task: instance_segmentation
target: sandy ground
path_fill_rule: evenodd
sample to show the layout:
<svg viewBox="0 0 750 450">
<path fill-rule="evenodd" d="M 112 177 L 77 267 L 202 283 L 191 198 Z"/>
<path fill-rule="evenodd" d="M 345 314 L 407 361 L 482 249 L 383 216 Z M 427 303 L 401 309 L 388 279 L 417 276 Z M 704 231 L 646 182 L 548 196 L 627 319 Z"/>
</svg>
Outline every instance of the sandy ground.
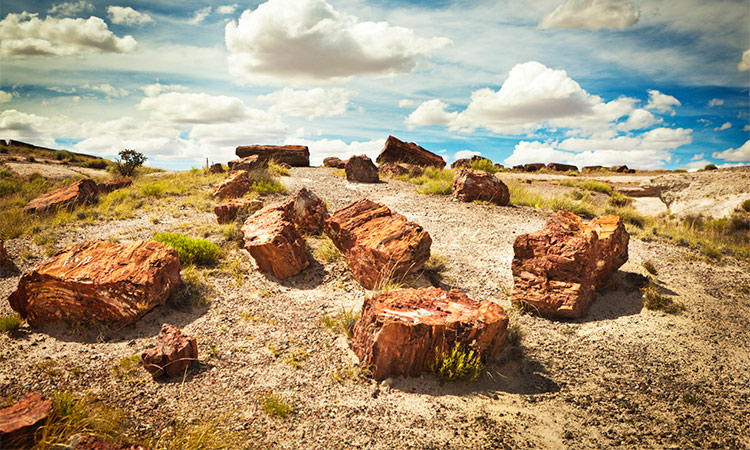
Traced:
<svg viewBox="0 0 750 450">
<path fill-rule="evenodd" d="M 750 306 L 750 270 L 727 257 L 722 265 L 710 265 L 683 248 L 631 239 L 628 262 L 620 269 L 584 319 L 568 321 L 552 320 L 518 313 L 510 307 L 512 244 L 517 235 L 539 229 L 547 218 L 531 208 L 464 204 L 446 196 L 419 196 L 412 185 L 395 180 L 377 184 L 350 184 L 323 168 L 296 168 L 283 180 L 291 194 L 303 186 L 312 189 L 335 210 L 363 196 L 382 203 L 422 225 L 433 238 L 432 250 L 447 259 L 449 268 L 431 280 L 422 277 L 414 284 L 460 288 L 475 300 L 498 302 L 523 329 L 522 347 L 507 351 L 474 383 L 443 383 L 427 373 L 417 378 L 399 378 L 380 384 L 368 379 L 336 381 L 331 375 L 356 363 L 345 337 L 319 326 L 321 318 L 347 308 L 359 309 L 368 292 L 357 285 L 343 262 L 314 261 L 303 273 L 282 282 L 260 273 L 245 250 L 231 250 L 224 260 L 239 266 L 239 280 L 221 266 L 205 272 L 211 290 L 209 305 L 180 309 L 170 306 L 157 307 L 136 324 L 119 330 L 70 328 L 58 325 L 0 335 L 0 397 L 18 398 L 29 390 L 47 393 L 54 389 L 94 392 L 110 404 L 128 411 L 136 437 L 157 435 L 176 418 L 198 421 L 223 413 L 234 429 L 246 434 L 248 447 L 288 448 L 605 449 L 748 449 L 750 443 Z M 147 348 L 167 321 L 198 337 L 201 362 L 185 377 L 156 382 L 139 371 L 134 379 L 118 380 L 111 371 L 120 359 Z M 183 222 L 195 227 L 212 224 L 213 215 L 186 210 L 182 217 L 162 216 L 156 225 L 152 214 L 131 220 L 98 224 L 63 233 L 60 246 L 91 238 L 148 239 L 157 231 L 176 230 Z M 646 260 L 656 264 L 659 284 L 688 308 L 677 316 L 646 310 L 637 286 Z M 295 408 L 287 419 L 272 418 L 263 412 L 257 398 L 270 389 L 286 396 Z M 43 251 L 24 238 L 7 243 L 19 266 L 24 271 L 42 262 Z M 18 275 L 0 279 L 0 296 L 6 297 L 17 286 Z M 221 244 L 225 239 L 217 232 L 207 238 Z M 11 312 L 7 302 L 1 302 L 0 315 Z M 320 239 L 312 236 L 308 241 L 314 247 Z"/>
</svg>

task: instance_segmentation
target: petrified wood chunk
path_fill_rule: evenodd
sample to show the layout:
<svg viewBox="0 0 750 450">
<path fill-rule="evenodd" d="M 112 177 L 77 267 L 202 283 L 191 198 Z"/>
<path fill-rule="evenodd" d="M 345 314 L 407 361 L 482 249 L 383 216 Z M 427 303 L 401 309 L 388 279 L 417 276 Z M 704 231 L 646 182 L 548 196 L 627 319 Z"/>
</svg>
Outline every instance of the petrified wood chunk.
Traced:
<svg viewBox="0 0 750 450">
<path fill-rule="evenodd" d="M 59 209 L 72 207 L 94 200 L 97 195 L 97 185 L 92 179 L 82 179 L 66 187 L 45 194 L 30 201 L 24 208 L 24 212 L 33 213 L 47 213 Z"/>
<path fill-rule="evenodd" d="M 260 157 L 259 155 L 254 155 L 236 160 L 228 161 L 229 172 L 231 173 L 237 171 L 243 170 L 248 172 L 256 170 L 265 169 L 268 167 L 268 160 Z"/>
<path fill-rule="evenodd" d="M 345 170 L 347 181 L 354 182 L 375 183 L 379 181 L 378 169 L 372 161 L 365 155 L 357 155 L 349 158 L 345 165 Z"/>
<path fill-rule="evenodd" d="M 33 443 L 33 436 L 35 431 L 38 426 L 42 425 L 52 411 L 52 402 L 49 400 L 43 400 L 39 393 L 29 392 L 22 399 L 11 406 L 0 410 L 0 448 L 20 448 Z"/>
<path fill-rule="evenodd" d="M 420 167 L 412 164 L 400 163 L 385 163 L 378 166 L 378 170 L 379 174 L 393 178 L 401 176 L 415 177 L 421 175 L 424 170 Z"/>
<path fill-rule="evenodd" d="M 285 205 L 289 217 L 301 233 L 319 234 L 324 230 L 325 221 L 330 217 L 325 202 L 312 192 L 306 188 L 301 188 Z"/>
<path fill-rule="evenodd" d="M 577 166 L 559 163 L 550 163 L 546 166 L 551 170 L 561 172 L 567 172 L 571 171 L 578 172 L 578 170 Z"/>
<path fill-rule="evenodd" d="M 309 166 L 309 150 L 307 146 L 291 145 L 282 146 L 266 145 L 252 145 L 248 146 L 238 146 L 236 149 L 236 155 L 242 158 L 254 155 L 258 155 L 263 159 L 267 161 L 272 159 L 279 163 L 286 163 L 296 167 L 305 167 Z"/>
<path fill-rule="evenodd" d="M 341 169 L 345 168 L 346 161 L 344 161 L 337 157 L 328 157 L 323 159 L 323 165 L 326 167 Z"/>
<path fill-rule="evenodd" d="M 216 164 L 212 164 L 209 168 L 209 172 L 213 174 L 222 173 L 226 172 L 221 163 L 214 163 Z"/>
<path fill-rule="evenodd" d="M 163 375 L 170 377 L 178 374 L 182 374 L 198 356 L 197 342 L 195 337 L 187 337 L 182 334 L 179 329 L 169 324 L 163 324 L 161 328 L 156 347 L 144 351 L 141 356 L 144 367 L 152 376 L 155 379 Z"/>
<path fill-rule="evenodd" d="M 534 233 L 520 235 L 515 239 L 512 267 L 514 282 L 512 301 L 528 305 L 531 311 L 544 315 L 569 318 L 579 317 L 585 314 L 594 300 L 597 287 L 601 287 L 609 276 L 627 260 L 628 235 L 619 217 L 614 216 L 602 217 L 585 227 L 579 217 L 568 211 L 560 211 L 548 220 L 543 229 Z"/>
<path fill-rule="evenodd" d="M 344 255 L 355 279 L 366 289 L 374 289 L 378 283 L 401 279 L 409 273 L 419 270 L 430 257 L 431 236 L 420 226 L 415 223 L 407 221 L 405 217 L 392 211 L 384 205 L 365 199 L 361 199 L 334 213 L 326 223 L 326 233 L 335 245 Z"/>
<path fill-rule="evenodd" d="M 305 241 L 293 223 L 290 217 L 285 205 L 270 205 L 258 211 L 247 219 L 242 229 L 246 249 L 255 260 L 262 272 L 271 272 L 278 280 L 283 280 L 299 273 L 310 264 L 305 250 L 306 246 Z"/>
<path fill-rule="evenodd" d="M 124 245 L 119 245 L 111 242 L 94 240 L 78 244 L 59 252 L 40 266 L 21 276 L 17 289 L 9 297 L 10 306 L 34 327 L 55 320 L 67 320 L 87 322 L 94 320 L 123 326 L 134 322 L 152 308 L 165 302 L 174 288 L 181 284 L 179 259 L 176 250 L 161 243 L 150 241 L 139 241 Z"/>
<path fill-rule="evenodd" d="M 353 330 L 352 346 L 363 367 L 370 367 L 374 378 L 378 380 L 398 375 L 417 376 L 429 367 L 436 354 L 436 348 L 441 352 L 448 350 L 458 343 L 477 350 L 485 361 L 495 358 L 503 348 L 506 338 L 508 318 L 501 306 L 489 301 L 482 303 L 472 300 L 458 290 L 445 291 L 437 288 L 404 289 L 387 292 L 378 296 L 365 299 L 361 315 Z"/>
<path fill-rule="evenodd" d="M 596 165 L 592 166 L 584 166 L 582 169 L 583 172 L 591 172 L 596 171 L 600 171 L 605 168 L 604 167 L 600 165 Z"/>
<path fill-rule="evenodd" d="M 377 164 L 392 163 L 402 163 L 413 164 L 422 167 L 432 166 L 440 169 L 444 168 L 446 164 L 442 157 L 429 151 L 414 143 L 410 143 L 404 142 L 390 135 L 376 160 Z"/>
<path fill-rule="evenodd" d="M 121 179 L 111 180 L 104 183 L 97 183 L 97 190 L 98 194 L 102 195 L 116 190 L 130 186 L 132 184 L 132 180 L 128 178 L 119 178 Z"/>
<path fill-rule="evenodd" d="M 236 219 L 239 213 L 252 214 L 263 207 L 263 201 L 256 199 L 234 199 L 218 205 L 214 207 L 214 213 L 216 214 L 218 223 L 223 224 L 231 222 Z"/>
<path fill-rule="evenodd" d="M 505 184 L 492 174 L 481 170 L 460 169 L 454 174 L 453 185 L 453 196 L 459 200 L 465 202 L 470 202 L 476 200 L 483 200 L 503 206 L 507 205 L 510 197 L 508 188 Z"/>
<path fill-rule="evenodd" d="M 545 168 L 545 164 L 541 163 L 530 163 L 528 164 L 524 164 L 523 169 L 524 171 L 529 172 L 535 172 L 540 170 L 543 168 Z"/>
<path fill-rule="evenodd" d="M 252 184 L 248 176 L 248 172 L 243 170 L 238 170 L 231 174 L 228 178 L 217 185 L 213 195 L 220 198 L 230 198 L 241 197 L 251 189 Z"/>
</svg>

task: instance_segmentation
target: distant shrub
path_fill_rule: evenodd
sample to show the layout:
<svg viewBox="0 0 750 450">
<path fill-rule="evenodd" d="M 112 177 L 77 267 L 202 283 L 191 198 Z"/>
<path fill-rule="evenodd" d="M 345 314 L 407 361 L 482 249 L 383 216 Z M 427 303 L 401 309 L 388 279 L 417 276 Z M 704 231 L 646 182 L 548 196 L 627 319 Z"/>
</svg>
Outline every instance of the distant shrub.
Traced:
<svg viewBox="0 0 750 450">
<path fill-rule="evenodd" d="M 27 156 L 26 160 L 29 162 L 36 162 L 36 158 L 33 156 Z"/>
<path fill-rule="evenodd" d="M 485 369 L 484 365 L 481 361 L 480 355 L 473 350 L 463 350 L 460 344 L 457 341 L 455 346 L 447 352 L 442 352 L 436 347 L 434 360 L 430 363 L 429 368 L 435 375 L 447 381 L 456 381 L 464 379 L 468 379 L 468 381 L 474 381 L 482 375 Z"/>
<path fill-rule="evenodd" d="M 586 190 L 608 194 L 612 194 L 612 188 L 609 184 L 592 180 L 588 180 L 580 185 L 580 187 Z"/>
<path fill-rule="evenodd" d="M 162 196 L 167 188 L 163 184 L 159 183 L 150 183 L 145 185 L 141 187 L 141 192 L 144 196 L 151 197 L 155 197 L 157 198 Z"/>
<path fill-rule="evenodd" d="M 119 158 L 115 160 L 115 169 L 121 176 L 128 177 L 132 176 L 137 168 L 143 165 L 147 159 L 147 157 L 141 153 L 130 149 L 126 149 L 119 152 Z"/>
<path fill-rule="evenodd" d="M 704 166 L 703 170 L 707 171 L 716 170 L 719 168 L 714 164 L 706 164 L 708 165 Z"/>
<path fill-rule="evenodd" d="M 587 195 L 583 193 L 577 189 L 574 189 L 569 193 L 572 198 L 576 200 L 580 200 Z"/>
<path fill-rule="evenodd" d="M 677 173 L 686 173 L 688 172 L 687 169 L 676 169 L 672 172 Z"/>
<path fill-rule="evenodd" d="M 495 166 L 493 162 L 488 159 L 482 159 L 476 160 L 471 162 L 469 168 L 477 170 L 482 170 L 494 174 L 500 170 Z"/>
<path fill-rule="evenodd" d="M 153 239 L 174 248 L 177 252 L 182 265 L 209 265 L 215 263 L 217 259 L 221 256 L 221 249 L 216 245 L 204 239 L 195 239 L 179 233 L 159 233 Z"/>
<path fill-rule="evenodd" d="M 741 207 L 744 211 L 749 212 L 750 212 L 750 199 L 747 199 L 742 202 Z"/>
<path fill-rule="evenodd" d="M 0 331 L 5 332 L 9 332 L 14 331 L 20 328 L 23 322 L 20 315 L 16 314 L 11 314 L 0 317 Z"/>
<path fill-rule="evenodd" d="M 107 169 L 108 165 L 106 160 L 101 159 L 97 159 L 95 160 L 91 160 L 83 162 L 80 166 L 84 168 L 88 168 L 92 169 L 103 170 Z"/>
</svg>

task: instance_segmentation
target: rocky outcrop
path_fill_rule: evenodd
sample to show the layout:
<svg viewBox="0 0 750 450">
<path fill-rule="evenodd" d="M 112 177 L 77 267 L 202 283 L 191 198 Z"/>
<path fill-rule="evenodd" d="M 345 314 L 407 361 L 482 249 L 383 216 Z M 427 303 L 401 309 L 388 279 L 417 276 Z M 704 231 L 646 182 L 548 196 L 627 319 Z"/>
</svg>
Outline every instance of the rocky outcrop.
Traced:
<svg viewBox="0 0 750 450">
<path fill-rule="evenodd" d="M 532 163 L 528 164 L 524 164 L 522 169 L 526 172 L 535 172 L 541 170 L 541 169 L 546 167 L 545 164 L 541 163 Z"/>
<path fill-rule="evenodd" d="M 460 169 L 455 172 L 453 183 L 453 196 L 459 200 L 465 202 L 471 202 L 475 200 L 482 200 L 502 206 L 507 205 L 510 197 L 508 188 L 505 184 L 492 174 L 481 170 Z"/>
<path fill-rule="evenodd" d="M 327 167 L 339 169 L 343 169 L 345 167 L 346 161 L 341 160 L 337 157 L 328 157 L 323 159 L 323 164 L 326 168 Z"/>
<path fill-rule="evenodd" d="M 579 217 L 568 211 L 560 211 L 548 220 L 543 229 L 534 233 L 520 235 L 515 239 L 512 267 L 514 282 L 512 299 L 515 303 L 526 305 L 530 311 L 554 317 L 575 318 L 585 314 L 595 299 L 596 289 L 602 287 L 608 277 L 627 261 L 629 237 L 620 218 L 616 216 L 608 216 L 597 219 L 585 226 Z"/>
<path fill-rule="evenodd" d="M 260 157 L 259 155 L 254 155 L 243 158 L 236 160 L 229 161 L 228 164 L 230 174 L 237 171 L 245 171 L 249 172 L 257 170 L 262 170 L 268 168 L 268 160 Z"/>
<path fill-rule="evenodd" d="M 446 164 L 442 157 L 429 151 L 414 143 L 410 143 L 404 142 L 390 135 L 376 160 L 377 164 L 392 163 L 404 163 L 416 165 L 422 167 L 435 167 L 440 169 L 444 168 Z"/>
<path fill-rule="evenodd" d="M 225 171 L 221 163 L 214 163 L 216 164 L 212 164 L 209 168 L 209 172 L 213 174 L 224 173 Z"/>
<path fill-rule="evenodd" d="M 482 162 L 489 165 L 493 165 L 492 161 L 486 158 L 482 157 L 478 155 L 473 155 L 472 157 L 468 158 L 459 159 L 455 161 L 451 164 L 451 169 L 471 169 L 471 165 Z"/>
<path fill-rule="evenodd" d="M 361 199 L 335 212 L 326 223 L 326 234 L 330 237 L 334 244 L 344 255 L 355 279 L 366 289 L 372 289 L 382 282 L 402 279 L 409 273 L 419 270 L 430 256 L 431 237 L 420 225 L 407 221 L 405 217 L 392 211 L 384 205 L 365 199 Z"/>
<path fill-rule="evenodd" d="M 375 165 L 366 155 L 357 155 L 349 158 L 344 167 L 346 174 L 347 181 L 352 182 L 374 183 L 379 182 L 378 168 Z"/>
<path fill-rule="evenodd" d="M 595 166 L 585 166 L 582 168 L 582 172 L 594 172 L 601 171 L 602 169 L 606 169 L 602 166 L 598 165 L 593 165 Z"/>
<path fill-rule="evenodd" d="M 217 219 L 217 223 L 222 224 L 229 223 L 235 220 L 240 215 L 246 216 L 254 213 L 263 207 L 263 201 L 256 199 L 234 199 L 218 205 L 213 208 Z"/>
<path fill-rule="evenodd" d="M 516 165 L 512 167 L 513 172 L 514 171 L 524 171 L 524 165 Z"/>
<path fill-rule="evenodd" d="M 325 222 L 329 217 L 327 207 L 324 201 L 311 191 L 306 188 L 303 188 L 285 204 L 285 208 L 291 220 L 301 233 L 314 234 L 319 234 L 324 231 Z"/>
<path fill-rule="evenodd" d="M 0 448 L 26 448 L 34 443 L 34 433 L 39 426 L 43 425 L 47 418 L 52 413 L 52 404 L 51 400 L 43 400 L 40 394 L 32 392 L 26 394 L 21 400 L 10 406 L 0 410 Z"/>
<path fill-rule="evenodd" d="M 578 170 L 577 166 L 559 163 L 550 163 L 546 165 L 548 169 L 559 172 L 570 172 L 568 171 L 578 172 Z"/>
<path fill-rule="evenodd" d="M 249 217 L 242 228 L 246 250 L 250 253 L 258 265 L 261 271 L 271 273 L 279 280 L 284 280 L 299 273 L 310 264 L 305 250 L 306 246 L 305 241 L 293 223 L 285 205 L 269 205 Z"/>
<path fill-rule="evenodd" d="M 621 165 L 619 166 L 614 166 L 609 169 L 613 172 L 620 173 L 635 173 L 635 169 L 629 169 L 627 165 Z"/>
<path fill-rule="evenodd" d="M 251 188 L 252 184 L 248 176 L 248 172 L 243 170 L 238 170 L 231 174 L 228 178 L 217 185 L 213 193 L 214 197 L 225 198 L 232 198 L 241 197 L 247 193 Z"/>
<path fill-rule="evenodd" d="M 423 173 L 423 169 L 420 167 L 412 164 L 400 163 L 385 163 L 378 166 L 378 171 L 380 175 L 391 178 L 394 178 L 402 176 L 406 176 L 410 178 L 419 176 Z"/>
<path fill-rule="evenodd" d="M 99 195 L 103 195 L 113 191 L 127 187 L 132 184 L 132 180 L 128 178 L 119 178 L 121 179 L 112 180 L 102 183 L 97 183 L 97 192 Z"/>
<path fill-rule="evenodd" d="M 265 160 L 273 160 L 277 163 L 286 163 L 295 167 L 305 167 L 309 166 L 309 150 L 307 146 L 291 145 L 282 146 L 266 145 L 253 145 L 249 146 L 238 146 L 236 149 L 236 155 L 241 158 L 256 155 Z"/>
<path fill-rule="evenodd" d="M 353 330 L 352 347 L 360 362 L 360 367 L 370 367 L 375 380 L 398 376 L 417 376 L 427 369 L 436 356 L 436 349 L 442 353 L 452 348 L 458 343 L 464 347 L 477 350 L 484 361 L 495 359 L 505 344 L 508 321 L 507 315 L 499 305 L 489 301 L 482 303 L 472 300 L 457 290 L 446 291 L 436 288 L 420 289 L 400 289 L 365 299 L 361 315 Z"/>
<path fill-rule="evenodd" d="M 40 214 L 52 212 L 59 209 L 71 208 L 94 200 L 97 195 L 97 185 L 92 179 L 82 179 L 64 188 L 53 191 L 31 200 L 23 209 L 23 212 Z"/>
<path fill-rule="evenodd" d="M 98 321 L 123 326 L 134 322 L 155 306 L 165 302 L 174 288 L 181 283 L 179 262 L 177 252 L 164 244 L 152 241 L 139 241 L 124 245 L 119 245 L 111 242 L 94 240 L 75 245 L 58 253 L 41 265 L 22 276 L 15 291 L 9 297 L 10 306 L 33 327 L 59 320 L 82 322 Z"/>
<path fill-rule="evenodd" d="M 171 377 L 185 372 L 192 362 L 197 359 L 198 355 L 197 341 L 195 337 L 185 337 L 180 330 L 169 324 L 163 324 L 155 347 L 144 351 L 141 356 L 142 362 L 144 367 L 152 376 L 155 379 L 164 375 Z"/>
</svg>

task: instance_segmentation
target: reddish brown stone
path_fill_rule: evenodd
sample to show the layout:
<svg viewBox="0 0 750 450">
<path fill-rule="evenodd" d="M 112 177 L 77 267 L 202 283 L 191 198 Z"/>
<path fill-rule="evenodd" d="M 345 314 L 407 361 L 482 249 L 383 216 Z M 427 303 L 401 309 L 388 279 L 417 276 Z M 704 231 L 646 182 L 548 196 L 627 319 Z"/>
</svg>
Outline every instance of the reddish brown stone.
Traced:
<svg viewBox="0 0 750 450">
<path fill-rule="evenodd" d="M 236 149 L 236 155 L 242 158 L 254 155 L 257 155 L 266 161 L 273 160 L 277 163 L 287 163 L 295 167 L 305 167 L 309 166 L 309 150 L 307 146 L 291 145 L 282 146 L 266 145 L 252 145 L 250 146 L 238 146 Z"/>
<path fill-rule="evenodd" d="M 428 369 L 436 354 L 436 347 L 441 353 L 450 349 L 458 343 L 467 348 L 477 350 L 484 361 L 493 359 L 499 354 L 505 344 L 508 321 L 507 315 L 499 305 L 489 301 L 482 303 L 472 300 L 458 290 L 445 291 L 437 288 L 404 289 L 387 292 L 378 296 L 365 299 L 361 315 L 353 330 L 352 347 L 360 362 L 360 366 L 370 368 L 376 380 L 397 376 L 416 376 Z"/>
<path fill-rule="evenodd" d="M 301 233 L 315 234 L 319 234 L 324 230 L 325 221 L 330 217 L 325 202 L 312 192 L 306 188 L 302 188 L 299 192 L 292 197 L 285 205 L 287 211 L 290 219 Z"/>
<path fill-rule="evenodd" d="M 248 176 L 248 172 L 243 170 L 238 170 L 230 175 L 228 178 L 216 186 L 213 196 L 221 198 L 232 198 L 241 197 L 251 189 L 252 184 Z"/>
<path fill-rule="evenodd" d="M 194 337 L 187 337 L 182 334 L 180 330 L 173 326 L 168 324 L 163 324 L 161 328 L 156 347 L 144 351 L 141 356 L 144 367 L 152 376 L 155 379 L 163 375 L 169 377 L 184 373 L 190 365 L 192 361 L 197 359 L 198 355 L 197 342 Z"/>
<path fill-rule="evenodd" d="M 594 275 L 594 282 L 598 290 L 601 289 L 612 274 L 628 260 L 628 253 L 629 235 L 626 230 L 621 217 L 617 216 L 606 216 L 592 220 L 585 228 L 596 232 L 598 239 Z"/>
<path fill-rule="evenodd" d="M 582 172 L 589 172 L 600 171 L 605 168 L 604 167 L 599 165 L 596 165 L 592 166 L 585 166 L 582 168 Z"/>
<path fill-rule="evenodd" d="M 97 183 L 97 191 L 99 195 L 101 195 L 123 188 L 130 186 L 132 184 L 132 180 L 128 178 L 119 178 L 121 179 L 111 180 L 104 183 Z"/>
<path fill-rule="evenodd" d="M 228 223 L 234 221 L 240 213 L 247 215 L 252 214 L 263 207 L 263 201 L 256 199 L 243 199 L 234 199 L 218 205 L 214 207 L 214 212 L 217 217 L 217 223 L 222 224 Z"/>
<path fill-rule="evenodd" d="M 90 179 L 82 179 L 72 184 L 65 188 L 59 189 L 43 195 L 32 200 L 23 208 L 24 212 L 37 214 L 50 212 L 59 209 L 70 208 L 94 200 L 97 194 L 97 186 L 95 182 Z"/>
<path fill-rule="evenodd" d="M 612 171 L 618 173 L 629 173 L 629 169 L 630 170 L 627 166 L 628 165 L 622 165 L 618 166 L 614 166 L 609 169 Z"/>
<path fill-rule="evenodd" d="M 411 272 L 418 271 L 429 258 L 430 254 L 431 239 L 428 233 L 417 224 L 407 221 L 405 217 L 392 211 L 384 205 L 365 199 L 361 199 L 334 213 L 326 223 L 326 233 L 337 247 L 344 255 L 355 279 L 366 289 L 373 289 L 381 282 L 401 279 Z"/>
<path fill-rule="evenodd" d="M 228 161 L 228 165 L 230 174 L 234 172 L 242 170 L 250 172 L 253 171 L 266 169 L 268 166 L 268 160 L 260 157 L 259 155 L 253 155 L 237 160 Z"/>
<path fill-rule="evenodd" d="M 478 155 L 474 155 L 469 158 L 459 159 L 455 161 L 451 164 L 451 169 L 461 169 L 459 168 L 467 169 L 471 169 L 471 165 L 481 162 L 485 162 L 492 166 L 492 161 L 486 158 L 482 157 Z"/>
<path fill-rule="evenodd" d="M 38 393 L 31 392 L 26 394 L 22 399 L 11 406 L 0 410 L 0 448 L 16 448 L 25 447 L 33 442 L 34 433 L 37 428 L 42 425 L 52 411 L 52 401 L 43 399 Z"/>
<path fill-rule="evenodd" d="M 351 156 L 345 165 L 346 179 L 350 182 L 357 182 L 374 183 L 379 181 L 378 169 L 372 161 L 365 155 Z"/>
<path fill-rule="evenodd" d="M 305 241 L 293 223 L 290 217 L 285 205 L 271 205 L 262 209 L 247 219 L 242 229 L 246 249 L 255 260 L 261 271 L 272 273 L 277 279 L 283 280 L 299 273 L 310 264 L 305 250 L 306 246 Z"/>
<path fill-rule="evenodd" d="M 328 157 L 323 160 L 323 164 L 325 167 L 329 167 L 333 168 L 342 169 L 345 167 L 346 161 L 341 160 L 337 157 Z"/>
<path fill-rule="evenodd" d="M 214 163 L 216 164 L 212 164 L 209 168 L 209 172 L 213 174 L 224 173 L 225 171 L 221 163 Z"/>
<path fill-rule="evenodd" d="M 541 163 L 532 163 L 528 164 L 524 164 L 522 169 L 526 172 L 535 172 L 540 170 L 543 168 L 545 168 L 545 164 Z"/>
<path fill-rule="evenodd" d="M 379 174 L 388 177 L 395 178 L 400 176 L 415 177 L 421 175 L 424 170 L 420 167 L 412 164 L 400 163 L 386 163 L 379 165 L 378 170 Z"/>
<path fill-rule="evenodd" d="M 465 202 L 470 202 L 476 200 L 483 200 L 503 206 L 507 205 L 509 201 L 509 191 L 506 185 L 496 177 L 493 174 L 479 170 L 460 169 L 455 172 L 453 183 L 453 196 L 459 200 Z"/>
<path fill-rule="evenodd" d="M 33 326 L 57 320 L 69 320 L 81 322 L 98 321 L 123 326 L 134 322 L 152 308 L 165 302 L 174 288 L 181 284 L 179 260 L 175 249 L 154 241 L 139 241 L 124 245 L 94 240 L 75 245 L 58 253 L 41 265 L 22 276 L 15 291 L 9 297 L 10 306 Z"/>
<path fill-rule="evenodd" d="M 578 172 L 578 170 L 577 166 L 559 163 L 549 163 L 548 165 L 547 163 L 547 168 L 554 171 L 563 172 L 567 172 L 571 171 Z"/>
<path fill-rule="evenodd" d="M 151 450 L 150 447 L 146 447 L 139 444 L 131 443 L 112 444 L 95 436 L 89 435 L 75 435 L 69 440 L 67 448 L 71 450 Z"/>
<path fill-rule="evenodd" d="M 446 164 L 442 157 L 429 151 L 414 143 L 410 143 L 404 142 L 390 135 L 376 160 L 377 164 L 392 163 L 402 163 L 413 164 L 422 167 L 427 167 L 432 166 L 440 169 L 444 168 Z"/>
</svg>

